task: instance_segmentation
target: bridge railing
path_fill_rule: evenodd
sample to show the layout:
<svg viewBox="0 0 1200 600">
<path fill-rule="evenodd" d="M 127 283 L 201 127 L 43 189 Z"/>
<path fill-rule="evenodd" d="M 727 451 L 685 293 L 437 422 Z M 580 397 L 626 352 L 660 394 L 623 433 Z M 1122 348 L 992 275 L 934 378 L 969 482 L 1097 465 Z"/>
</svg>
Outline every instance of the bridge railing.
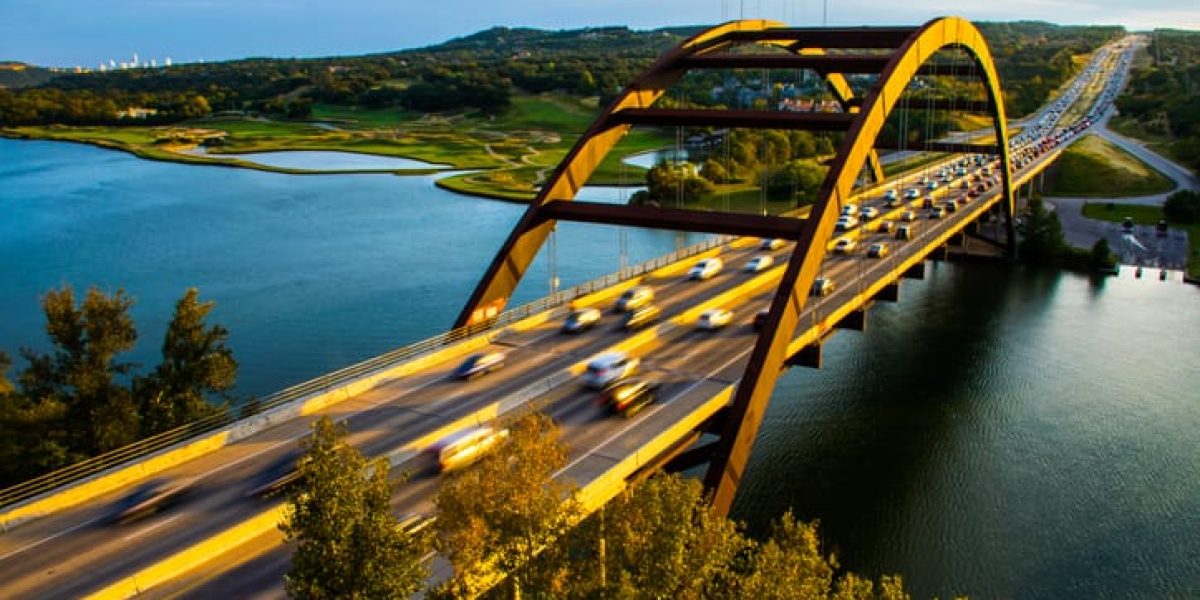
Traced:
<svg viewBox="0 0 1200 600">
<path fill-rule="evenodd" d="M 471 337 L 494 331 L 533 315 L 565 305 L 575 299 L 647 273 L 731 241 L 731 236 L 714 236 L 703 241 L 647 261 L 558 292 L 504 312 L 488 323 L 454 329 L 292 386 L 258 399 L 253 399 L 219 413 L 143 439 L 134 443 L 87 459 L 0 490 L 0 507 L 7 507 L 128 462 L 145 457 L 200 435 L 212 432 L 241 420 L 258 415 L 319 393 L 328 391 Z"/>
</svg>

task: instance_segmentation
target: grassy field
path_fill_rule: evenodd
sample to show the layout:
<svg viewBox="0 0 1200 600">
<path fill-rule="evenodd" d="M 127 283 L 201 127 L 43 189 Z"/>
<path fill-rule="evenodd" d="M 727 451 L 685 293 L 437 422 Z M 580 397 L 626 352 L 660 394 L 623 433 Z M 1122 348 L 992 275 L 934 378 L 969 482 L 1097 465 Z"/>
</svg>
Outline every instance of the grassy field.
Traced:
<svg viewBox="0 0 1200 600">
<path fill-rule="evenodd" d="M 1089 135 L 1064 151 L 1058 162 L 1056 175 L 1046 191 L 1047 195 L 1107 198 L 1144 195 L 1167 192 L 1173 188 L 1172 182 L 1135 157 L 1112 145 L 1097 136 Z"/>
<path fill-rule="evenodd" d="M 1165 218 L 1160 206 L 1155 206 L 1089 202 L 1084 205 L 1082 213 L 1087 218 L 1122 223 L 1125 217 L 1130 217 L 1135 223 L 1147 225 L 1154 225 Z M 1187 230 L 1190 249 L 1188 265 L 1188 274 L 1193 277 L 1200 277 L 1200 224 L 1174 224 L 1170 226 Z"/>
</svg>

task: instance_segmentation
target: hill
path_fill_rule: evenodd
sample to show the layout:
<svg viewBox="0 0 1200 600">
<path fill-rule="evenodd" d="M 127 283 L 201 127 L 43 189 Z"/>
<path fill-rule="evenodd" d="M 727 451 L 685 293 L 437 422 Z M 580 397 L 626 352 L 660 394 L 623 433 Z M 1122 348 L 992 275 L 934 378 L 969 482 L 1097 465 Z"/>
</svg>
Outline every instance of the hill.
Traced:
<svg viewBox="0 0 1200 600">
<path fill-rule="evenodd" d="M 36 86 L 46 83 L 58 75 L 58 73 L 44 68 L 13 61 L 0 61 L 0 88 L 20 88 Z"/>
</svg>

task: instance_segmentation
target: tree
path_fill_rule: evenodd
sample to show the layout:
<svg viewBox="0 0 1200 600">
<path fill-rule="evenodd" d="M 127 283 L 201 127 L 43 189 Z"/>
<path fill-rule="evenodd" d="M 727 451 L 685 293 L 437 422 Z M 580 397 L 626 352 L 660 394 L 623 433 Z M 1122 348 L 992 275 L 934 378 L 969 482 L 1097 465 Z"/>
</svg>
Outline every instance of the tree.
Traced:
<svg viewBox="0 0 1200 600">
<path fill-rule="evenodd" d="M 740 598 L 760 598 L 766 600 L 777 598 L 818 598 L 827 597 L 832 589 L 834 570 L 838 567 L 833 555 L 827 559 L 821 552 L 816 528 L 798 521 L 788 512 L 778 521 L 774 523 L 772 535 L 749 557 L 746 575 L 737 579 L 735 595 Z"/>
<path fill-rule="evenodd" d="M 21 352 L 30 364 L 20 377 L 22 392 L 29 406 L 44 406 L 59 404 L 65 407 L 64 423 L 71 448 L 89 457 L 135 441 L 138 431 L 138 415 L 130 389 L 116 383 L 116 377 L 130 374 L 133 364 L 117 362 L 117 356 L 133 348 L 137 337 L 133 321 L 128 312 L 134 301 L 120 290 L 110 296 L 94 288 L 89 289 L 83 302 L 77 309 L 72 288 L 66 286 L 60 290 L 50 290 L 43 301 L 47 331 L 55 348 L 52 354 L 39 355 L 27 349 Z"/>
<path fill-rule="evenodd" d="M 526 582 L 545 580 L 533 558 L 556 541 L 576 519 L 579 510 L 570 495 L 573 486 L 554 480 L 553 475 L 567 464 L 568 448 L 558 440 L 558 428 L 548 416 L 534 412 L 512 423 L 508 437 L 497 450 L 484 457 L 477 465 L 448 476 L 439 491 L 436 501 L 443 554 L 455 566 L 455 576 L 438 590 L 440 594 L 453 597 L 473 597 L 485 590 L 496 572 L 508 574 L 508 587 L 516 597 Z"/>
<path fill-rule="evenodd" d="M 1047 211 L 1041 199 L 1035 196 L 1029 200 L 1019 228 L 1022 238 L 1018 248 L 1021 260 L 1032 265 L 1051 265 L 1058 261 L 1066 247 L 1060 221 L 1055 213 Z"/>
<path fill-rule="evenodd" d="M 196 288 L 190 288 L 177 303 L 162 344 L 162 361 L 151 375 L 138 381 L 135 387 L 141 406 L 144 433 L 150 434 L 166 430 L 220 412 L 228 400 L 227 392 L 235 385 L 238 367 L 232 351 L 227 345 L 228 331 L 219 325 L 207 326 L 204 321 L 215 305 L 212 301 L 200 302 Z M 212 404 L 209 395 L 216 395 L 223 400 L 221 405 Z"/>
<path fill-rule="evenodd" d="M 1101 237 L 1093 246 L 1089 254 L 1089 268 L 1094 271 L 1101 271 L 1112 268 L 1116 262 L 1106 238 Z"/>
<path fill-rule="evenodd" d="M 407 532 L 390 513 L 391 486 L 387 459 L 381 458 L 370 463 L 355 449 L 344 442 L 345 429 L 325 417 L 313 424 L 313 434 L 301 444 L 306 451 L 299 462 L 300 482 L 290 496 L 288 518 L 280 527 L 288 541 L 296 544 L 291 568 L 285 577 L 285 589 L 292 598 L 339 599 L 407 598 L 422 588 L 429 573 L 422 560 L 431 544 L 428 534 Z"/>
<path fill-rule="evenodd" d="M 1191 224 L 1200 222 L 1200 192 L 1189 190 L 1180 190 L 1170 195 L 1163 204 L 1163 214 L 1171 222 Z"/>
</svg>

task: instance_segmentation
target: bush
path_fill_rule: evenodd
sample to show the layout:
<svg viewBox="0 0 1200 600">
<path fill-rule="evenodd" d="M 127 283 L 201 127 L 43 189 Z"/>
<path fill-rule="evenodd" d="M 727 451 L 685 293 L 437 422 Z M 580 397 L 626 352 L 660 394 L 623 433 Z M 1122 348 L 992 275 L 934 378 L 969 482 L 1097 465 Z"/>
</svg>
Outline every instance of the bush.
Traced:
<svg viewBox="0 0 1200 600">
<path fill-rule="evenodd" d="M 1200 193 L 1189 190 L 1181 190 L 1168 197 L 1163 206 L 1163 212 L 1168 221 L 1179 223 L 1191 224 L 1200 222 Z"/>
</svg>

